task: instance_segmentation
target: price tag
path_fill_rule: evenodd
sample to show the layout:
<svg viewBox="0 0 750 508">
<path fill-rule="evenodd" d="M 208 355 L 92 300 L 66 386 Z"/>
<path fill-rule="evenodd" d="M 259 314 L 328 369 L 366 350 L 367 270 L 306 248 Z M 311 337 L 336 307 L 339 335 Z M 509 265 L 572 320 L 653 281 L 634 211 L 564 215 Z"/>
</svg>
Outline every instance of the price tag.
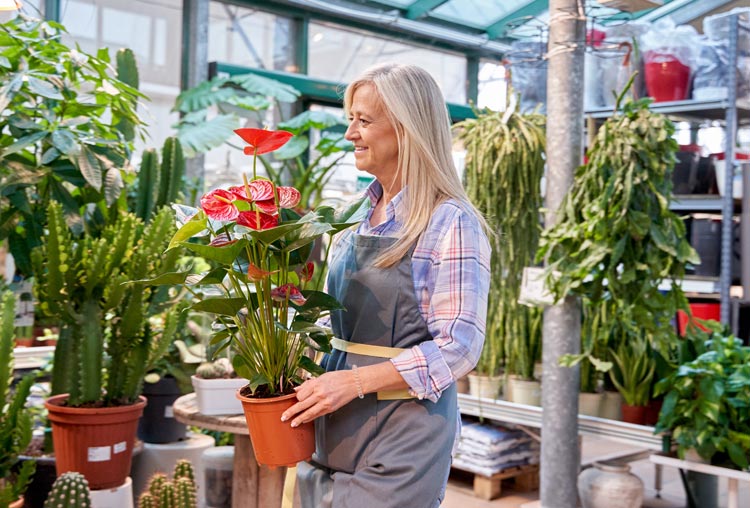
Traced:
<svg viewBox="0 0 750 508">
<path fill-rule="evenodd" d="M 164 411 L 164 417 L 167 418 L 174 418 L 174 413 L 172 404 L 167 406 L 165 406 Z"/>
<path fill-rule="evenodd" d="M 115 454 L 121 453 L 127 450 L 127 442 L 125 441 L 124 441 L 116 443 L 113 447 L 114 451 L 114 455 Z"/>
<path fill-rule="evenodd" d="M 88 462 L 105 462 L 111 459 L 111 446 L 104 446 L 102 447 L 88 447 Z"/>
<path fill-rule="evenodd" d="M 540 267 L 525 267 L 523 270 L 520 292 L 518 302 L 524 305 L 531 306 L 541 306 L 552 305 L 555 303 L 554 296 L 546 287 L 544 279 L 544 268 Z"/>
</svg>

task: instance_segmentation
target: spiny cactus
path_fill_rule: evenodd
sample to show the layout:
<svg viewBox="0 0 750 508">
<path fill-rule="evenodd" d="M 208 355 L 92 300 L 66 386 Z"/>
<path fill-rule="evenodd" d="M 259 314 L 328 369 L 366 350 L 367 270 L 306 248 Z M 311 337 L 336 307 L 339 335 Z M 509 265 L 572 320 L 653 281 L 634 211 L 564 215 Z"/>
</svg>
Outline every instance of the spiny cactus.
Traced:
<svg viewBox="0 0 750 508">
<path fill-rule="evenodd" d="M 177 200 L 182 184 L 182 180 L 185 170 L 185 164 L 182 146 L 177 138 L 171 137 L 166 139 L 162 149 L 162 160 L 159 181 L 159 191 L 155 205 L 159 207 L 170 205 Z"/>
<path fill-rule="evenodd" d="M 159 180 L 158 165 L 158 155 L 155 149 L 148 149 L 143 152 L 140 168 L 138 174 L 138 186 L 135 207 L 135 212 L 138 217 L 145 221 L 149 219 L 153 211 L 158 193 L 158 184 Z"/>
<path fill-rule="evenodd" d="M 15 393 L 11 395 L 11 381 L 13 376 L 14 360 L 13 356 L 14 338 L 15 296 L 9 291 L 2 294 L 0 309 L 0 407 L 4 407 L 0 417 L 0 479 L 11 478 L 10 472 L 18 461 L 18 455 L 24 451 L 30 442 L 32 433 L 32 420 L 30 412 L 24 406 L 34 380 L 34 374 L 25 376 L 15 389 Z M 0 481 L 0 506 L 6 505 L 16 500 L 23 494 L 29 481 L 35 470 L 36 461 L 25 461 L 14 481 Z"/>
<path fill-rule="evenodd" d="M 170 270 L 177 261 L 178 252 L 163 254 L 174 231 L 174 220 L 171 210 L 164 207 L 146 227 L 134 214 L 122 214 L 97 238 L 74 239 L 66 225 L 61 205 L 53 202 L 48 209 L 49 233 L 41 247 L 34 249 L 32 259 L 37 280 L 36 290 L 41 309 L 45 314 L 58 317 L 63 323 L 55 353 L 52 381 L 52 394 L 69 393 L 68 403 L 73 406 L 102 400 L 107 404 L 128 404 L 134 402 L 140 393 L 154 339 L 147 325 L 152 292 L 149 288 L 124 284 L 128 281 L 145 278 Z M 107 339 L 108 369 L 104 376 L 104 354 L 105 328 L 109 331 Z M 102 385 L 107 378 L 106 392 Z"/>
<path fill-rule="evenodd" d="M 173 480 L 169 481 L 164 473 L 157 473 L 152 476 L 148 486 L 148 490 L 139 497 L 139 508 L 197 508 L 196 488 L 194 480 L 194 472 L 191 463 L 186 460 L 181 460 L 176 464 L 173 475 Z"/>
<path fill-rule="evenodd" d="M 234 370 L 230 361 L 226 358 L 221 358 L 212 362 L 202 363 L 196 370 L 196 376 L 205 379 L 212 379 L 229 378 L 233 376 Z"/>
<path fill-rule="evenodd" d="M 132 50 L 125 48 L 117 51 L 116 58 L 116 62 L 117 78 L 124 83 L 137 90 L 139 86 L 139 76 L 135 56 Z M 135 138 L 135 124 L 131 119 L 124 117 L 118 117 L 116 127 L 127 141 L 132 142 Z M 136 100 L 135 96 L 131 99 L 135 106 Z"/>
<path fill-rule="evenodd" d="M 48 496 L 44 504 L 44 508 L 91 508 L 91 503 L 90 494 L 88 482 L 82 474 L 75 472 L 66 472 L 56 479 Z"/>
</svg>

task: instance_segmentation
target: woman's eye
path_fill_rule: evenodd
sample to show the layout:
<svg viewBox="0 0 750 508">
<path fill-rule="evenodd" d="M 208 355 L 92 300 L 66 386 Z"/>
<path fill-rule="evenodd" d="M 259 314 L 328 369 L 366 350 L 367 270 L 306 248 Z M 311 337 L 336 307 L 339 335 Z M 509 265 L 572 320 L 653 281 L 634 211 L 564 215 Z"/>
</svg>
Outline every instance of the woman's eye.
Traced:
<svg viewBox="0 0 750 508">
<path fill-rule="evenodd" d="M 369 123 L 369 121 L 364 119 L 359 119 L 359 123 L 362 125 L 365 125 Z"/>
</svg>

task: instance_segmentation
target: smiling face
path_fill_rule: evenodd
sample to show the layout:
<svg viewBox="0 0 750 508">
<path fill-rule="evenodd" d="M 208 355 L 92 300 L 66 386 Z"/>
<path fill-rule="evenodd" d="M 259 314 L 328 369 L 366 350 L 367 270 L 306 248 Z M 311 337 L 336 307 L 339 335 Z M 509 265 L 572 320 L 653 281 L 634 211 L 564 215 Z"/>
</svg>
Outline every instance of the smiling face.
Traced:
<svg viewBox="0 0 750 508">
<path fill-rule="evenodd" d="M 395 182 L 398 165 L 398 142 L 396 132 L 389 121 L 381 100 L 373 84 L 367 83 L 358 87 L 354 92 L 349 113 L 350 124 L 344 137 L 355 145 L 355 164 L 358 169 L 369 173 L 376 177 L 384 187 L 389 187 Z"/>
</svg>

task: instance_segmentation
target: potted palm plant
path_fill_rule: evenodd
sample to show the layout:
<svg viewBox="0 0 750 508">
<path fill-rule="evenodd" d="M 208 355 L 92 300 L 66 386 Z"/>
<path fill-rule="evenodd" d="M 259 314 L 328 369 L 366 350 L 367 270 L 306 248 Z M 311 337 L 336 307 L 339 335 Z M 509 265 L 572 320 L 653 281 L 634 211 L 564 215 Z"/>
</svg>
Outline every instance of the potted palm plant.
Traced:
<svg viewBox="0 0 750 508">
<path fill-rule="evenodd" d="M 456 125 L 458 136 L 467 151 L 464 178 L 467 193 L 475 206 L 484 213 L 496 234 L 492 242 L 492 277 L 488 299 L 487 331 L 484 348 L 476 369 L 476 376 L 470 376 L 469 381 L 479 386 L 501 378 L 503 366 L 513 376 L 512 385 L 519 387 L 518 398 L 523 388 L 530 386 L 532 394 L 539 394 L 539 383 L 534 378 L 534 366 L 541 354 L 541 310 L 518 304 L 523 268 L 531 264 L 538 245 L 540 230 L 539 211 L 542 201 L 540 185 L 544 169 L 544 116 L 537 114 L 519 114 L 514 94 L 510 94 L 511 100 L 505 112 L 479 111 L 475 119 L 469 119 Z M 497 387 L 486 394 L 493 398 L 499 394 Z M 538 404 L 538 400 L 522 399 L 526 403 Z M 506 390 L 506 399 L 513 390 Z"/>
<path fill-rule="evenodd" d="M 248 145 L 244 153 L 253 156 L 253 178 L 244 177 L 241 185 L 210 191 L 201 198 L 201 205 L 175 234 L 170 243 L 170 249 L 182 246 L 215 263 L 217 267 L 205 274 L 194 274 L 189 271 L 168 273 L 145 282 L 151 284 L 184 284 L 194 296 L 193 310 L 211 313 L 216 316 L 211 344 L 215 353 L 231 348 L 234 371 L 248 382 L 237 394 L 243 404 L 257 461 L 262 464 L 284 466 L 309 458 L 315 449 L 312 423 L 295 428 L 280 422 L 280 414 L 296 401 L 294 387 L 302 383 L 304 370 L 314 375 L 324 372 L 307 354 L 311 350 L 330 352 L 329 331 L 315 324 L 322 314 L 341 306 L 336 300 L 322 292 L 309 288 L 314 265 L 308 261 L 314 241 L 324 235 L 331 235 L 361 220 L 366 210 L 364 198 L 341 211 L 323 205 L 301 216 L 294 209 L 302 196 L 295 188 L 279 186 L 267 179 L 256 177 L 258 155 L 275 151 L 293 137 L 290 132 L 238 128 L 237 132 Z M 207 242 L 190 241 L 202 236 Z"/>
<path fill-rule="evenodd" d="M 14 361 L 13 357 L 14 339 L 15 295 L 9 291 L 3 293 L 0 308 L 0 400 L 4 408 L 3 413 L 0 418 L 0 506 L 9 506 L 13 508 L 20 508 L 24 502 L 22 496 L 34 472 L 36 465 L 34 461 L 24 461 L 16 475 L 11 475 L 11 471 L 19 460 L 19 456 L 29 444 L 32 434 L 32 420 L 30 412 L 25 406 L 35 376 L 31 374 L 24 377 L 15 389 L 15 393 L 11 394 L 10 383 L 13 377 Z"/>
<path fill-rule="evenodd" d="M 62 206 L 54 202 L 48 208 L 48 233 L 42 245 L 32 252 L 32 262 L 38 283 L 36 289 L 42 311 L 62 321 L 52 372 L 52 396 L 45 403 L 52 424 L 57 472 L 78 471 L 85 475 L 93 490 L 120 486 L 128 475 L 137 423 L 145 405 L 145 399 L 139 396 L 148 365 L 166 349 L 162 344 L 171 342 L 177 323 L 177 312 L 167 312 L 162 333 L 154 333 L 147 318 L 149 314 L 163 312 L 164 308 L 152 309 L 151 288 L 124 285 L 127 281 L 147 277 L 174 266 L 178 253 L 162 254 L 175 228 L 173 214 L 169 208 L 163 208 L 146 227 L 133 213 L 119 213 L 114 223 L 106 228 L 100 238 L 84 237 L 74 238 L 66 224 Z"/>
</svg>

